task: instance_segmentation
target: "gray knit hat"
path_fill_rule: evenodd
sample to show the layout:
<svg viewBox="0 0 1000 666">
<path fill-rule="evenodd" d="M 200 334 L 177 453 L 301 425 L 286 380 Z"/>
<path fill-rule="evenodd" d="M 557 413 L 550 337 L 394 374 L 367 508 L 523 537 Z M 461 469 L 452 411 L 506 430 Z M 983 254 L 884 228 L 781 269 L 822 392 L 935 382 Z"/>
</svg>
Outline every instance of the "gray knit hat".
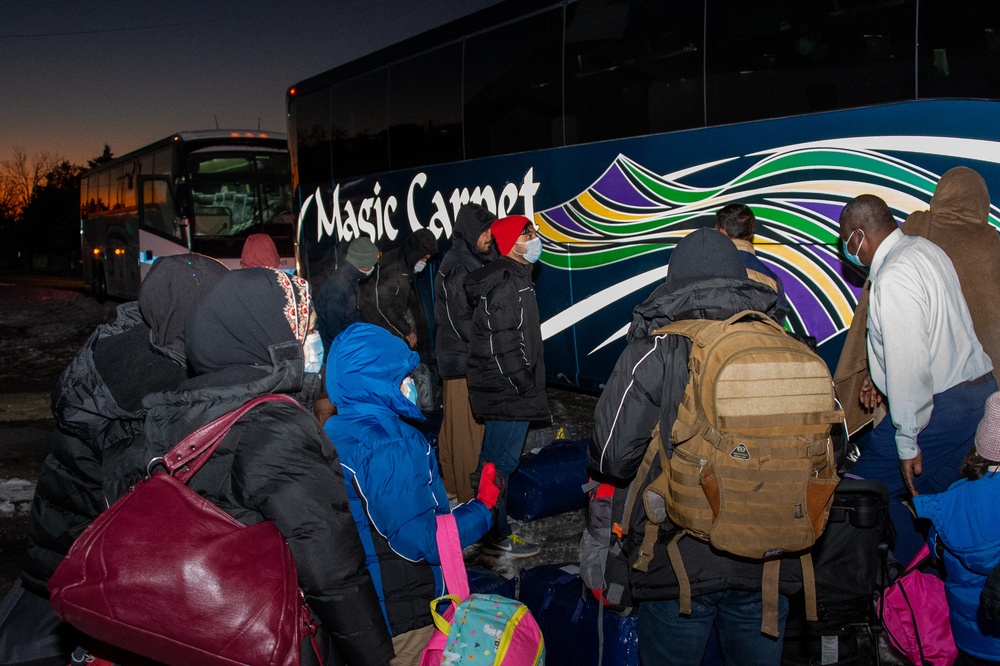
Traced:
<svg viewBox="0 0 1000 666">
<path fill-rule="evenodd" d="M 358 269 L 367 268 L 374 266 L 378 259 L 378 250 L 375 244 L 366 236 L 361 236 L 350 243 L 347 251 L 346 258 L 348 262 Z"/>
<path fill-rule="evenodd" d="M 986 400 L 984 415 L 978 426 L 975 438 L 975 445 L 978 452 L 983 458 L 993 462 L 1000 462 L 1000 392 L 995 392 Z"/>
</svg>

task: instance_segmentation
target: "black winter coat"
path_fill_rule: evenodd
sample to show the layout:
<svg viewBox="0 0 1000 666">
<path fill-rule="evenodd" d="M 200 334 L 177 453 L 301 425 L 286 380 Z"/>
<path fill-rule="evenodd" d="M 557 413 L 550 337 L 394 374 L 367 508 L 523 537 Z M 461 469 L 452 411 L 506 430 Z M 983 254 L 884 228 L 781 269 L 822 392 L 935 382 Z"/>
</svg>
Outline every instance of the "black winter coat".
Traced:
<svg viewBox="0 0 1000 666">
<path fill-rule="evenodd" d="M 366 276 L 344 259 L 335 271 L 321 283 L 314 295 L 314 306 L 317 318 L 317 329 L 320 334 L 325 352 L 328 352 L 332 340 L 349 325 L 361 320 L 359 303 L 360 281 Z"/>
<path fill-rule="evenodd" d="M 414 293 L 413 280 L 416 276 L 405 262 L 401 247 L 386 252 L 380 259 L 371 276 L 361 284 L 359 299 L 362 321 L 382 327 L 400 338 L 404 338 L 413 331 L 415 327 L 406 319 L 408 310 L 413 317 L 423 317 Z"/>
<path fill-rule="evenodd" d="M 674 335 L 649 335 L 652 331 L 673 321 L 692 319 L 722 320 L 742 310 L 758 310 L 773 315 L 776 298 L 774 291 L 747 278 L 721 277 L 707 279 L 679 286 L 667 284 L 659 286 L 646 301 L 635 308 L 627 346 L 620 357 L 595 409 L 595 427 L 589 453 L 591 466 L 605 474 L 627 481 L 635 475 L 647 448 L 653 428 L 658 421 L 668 435 L 689 378 L 688 361 L 690 340 Z M 707 544 L 689 536 L 680 540 L 679 547 L 691 585 L 692 597 L 727 589 L 757 591 L 761 589 L 763 566 L 760 561 L 740 558 L 713 549 Z M 633 596 L 638 600 L 673 600 L 679 597 L 678 583 L 665 548 L 680 529 L 668 519 L 660 527 L 649 571 L 642 573 L 631 569 L 630 578 Z M 647 521 L 642 501 L 635 503 L 629 522 L 629 540 L 627 546 L 631 565 L 637 558 Z M 801 569 L 797 558 L 787 558 L 781 563 L 779 589 L 782 594 L 792 594 L 801 587 Z M 662 469 L 656 460 L 639 491 Z M 673 450 L 667 435 L 663 444 L 670 456 Z"/>
<path fill-rule="evenodd" d="M 51 453 L 46 457 L 37 484 L 28 527 L 28 558 L 22 573 L 22 581 L 30 590 L 47 597 L 47 583 L 77 537 L 105 507 L 105 496 L 135 481 L 138 474 L 122 480 L 116 473 L 108 474 L 106 469 L 119 467 L 119 461 L 131 460 L 138 466 L 144 412 L 141 401 L 150 392 L 171 389 L 187 378 L 186 368 L 150 348 L 150 329 L 143 321 L 136 301 L 119 305 L 115 322 L 98 327 L 63 372 L 53 392 L 52 408 L 56 422 Z"/>
<path fill-rule="evenodd" d="M 471 273 L 465 279 L 466 293 L 474 307 L 467 372 L 471 406 L 475 417 L 484 420 L 519 421 L 545 420 L 550 418 L 545 391 L 545 372 L 540 320 L 531 277 L 533 265 L 520 263 L 507 257 L 500 258 Z"/>
<path fill-rule="evenodd" d="M 460 210 L 456 221 L 451 247 L 442 260 L 435 278 L 436 355 L 439 375 L 444 379 L 465 378 L 472 324 L 472 308 L 466 295 L 465 284 L 466 276 L 496 258 L 496 250 L 492 246 L 489 254 L 482 254 L 477 251 L 476 244 L 481 234 L 488 229 L 496 218 L 484 208 L 469 205 Z"/>
<path fill-rule="evenodd" d="M 337 453 L 311 412 L 283 403 L 268 403 L 255 408 L 235 425 L 188 486 L 246 525 L 272 520 L 291 548 L 306 601 L 336 646 L 332 661 L 358 665 L 387 663 L 391 657 L 391 645 L 375 592 L 364 564 L 364 555 L 349 508 L 345 484 Z M 271 346 L 272 365 L 232 365 L 187 381 L 176 391 L 148 396 L 144 453 L 151 458 L 165 453 L 186 435 L 257 396 L 269 393 L 288 393 L 300 400 L 304 378 L 302 351 L 297 341 Z"/>
</svg>

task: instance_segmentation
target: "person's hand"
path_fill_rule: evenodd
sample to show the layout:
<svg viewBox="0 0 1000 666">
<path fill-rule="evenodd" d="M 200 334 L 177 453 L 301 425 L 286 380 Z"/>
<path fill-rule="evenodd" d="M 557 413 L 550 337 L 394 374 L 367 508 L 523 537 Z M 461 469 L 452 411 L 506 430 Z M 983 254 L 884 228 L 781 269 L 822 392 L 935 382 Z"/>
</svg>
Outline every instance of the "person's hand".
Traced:
<svg viewBox="0 0 1000 666">
<path fill-rule="evenodd" d="M 484 467 L 481 474 L 477 495 L 477 499 L 483 502 L 489 509 L 493 509 L 497 502 L 500 492 L 500 488 L 496 483 L 496 469 L 494 463 L 487 463 Z"/>
<path fill-rule="evenodd" d="M 922 473 L 922 454 L 919 450 L 915 458 L 906 460 L 900 460 L 900 470 L 906 487 L 914 498 L 919 494 L 915 488 L 914 481 L 914 476 L 920 476 Z"/>
<path fill-rule="evenodd" d="M 416 347 L 417 341 L 417 336 L 415 332 L 411 332 L 404 337 L 408 345 L 412 349 Z"/>
<path fill-rule="evenodd" d="M 880 393 L 873 383 L 870 374 L 866 371 L 859 395 L 859 401 L 866 410 L 871 411 L 882 402 L 882 397 Z"/>
</svg>

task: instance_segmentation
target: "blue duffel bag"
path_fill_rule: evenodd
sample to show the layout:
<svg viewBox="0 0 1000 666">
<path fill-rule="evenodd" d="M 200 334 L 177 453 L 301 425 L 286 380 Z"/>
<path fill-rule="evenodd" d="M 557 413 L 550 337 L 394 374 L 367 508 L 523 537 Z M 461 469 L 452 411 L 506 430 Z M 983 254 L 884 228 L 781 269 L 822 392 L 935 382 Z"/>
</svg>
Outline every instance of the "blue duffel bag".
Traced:
<svg viewBox="0 0 1000 666">
<path fill-rule="evenodd" d="M 589 591 L 585 593 L 579 574 L 579 568 L 574 564 L 560 565 L 541 565 L 521 572 L 518 598 L 528 607 L 541 628 L 546 643 L 546 665 L 551 666 L 597 666 L 602 633 L 598 625 L 599 613 L 603 613 L 603 666 L 638 666 L 637 615 L 625 617 L 604 609 Z"/>
<path fill-rule="evenodd" d="M 590 439 L 577 440 L 556 440 L 536 452 L 521 456 L 519 466 L 508 480 L 507 499 L 507 512 L 510 517 L 522 521 L 529 521 L 587 507 L 588 496 L 581 487 L 589 481 L 587 470 L 587 450 Z"/>
</svg>

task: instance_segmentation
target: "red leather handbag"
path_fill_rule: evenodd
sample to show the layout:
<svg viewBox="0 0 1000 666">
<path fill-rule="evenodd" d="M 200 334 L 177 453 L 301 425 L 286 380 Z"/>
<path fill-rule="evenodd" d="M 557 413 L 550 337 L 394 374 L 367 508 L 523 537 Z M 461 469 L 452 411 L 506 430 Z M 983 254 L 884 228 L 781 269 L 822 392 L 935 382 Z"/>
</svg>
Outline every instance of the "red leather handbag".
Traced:
<svg viewBox="0 0 1000 666">
<path fill-rule="evenodd" d="M 168 472 L 156 472 L 100 515 L 78 538 L 48 584 L 55 613 L 93 638 L 172 666 L 229 666 L 238 665 L 298 666 L 302 641 L 316 632 L 298 585 L 296 568 L 286 542 L 271 521 L 245 526 L 185 485 L 211 455 L 235 422 L 252 408 L 268 400 L 299 404 L 289 396 L 270 394 L 259 397 L 193 432 L 165 455 L 162 461 Z"/>
</svg>

